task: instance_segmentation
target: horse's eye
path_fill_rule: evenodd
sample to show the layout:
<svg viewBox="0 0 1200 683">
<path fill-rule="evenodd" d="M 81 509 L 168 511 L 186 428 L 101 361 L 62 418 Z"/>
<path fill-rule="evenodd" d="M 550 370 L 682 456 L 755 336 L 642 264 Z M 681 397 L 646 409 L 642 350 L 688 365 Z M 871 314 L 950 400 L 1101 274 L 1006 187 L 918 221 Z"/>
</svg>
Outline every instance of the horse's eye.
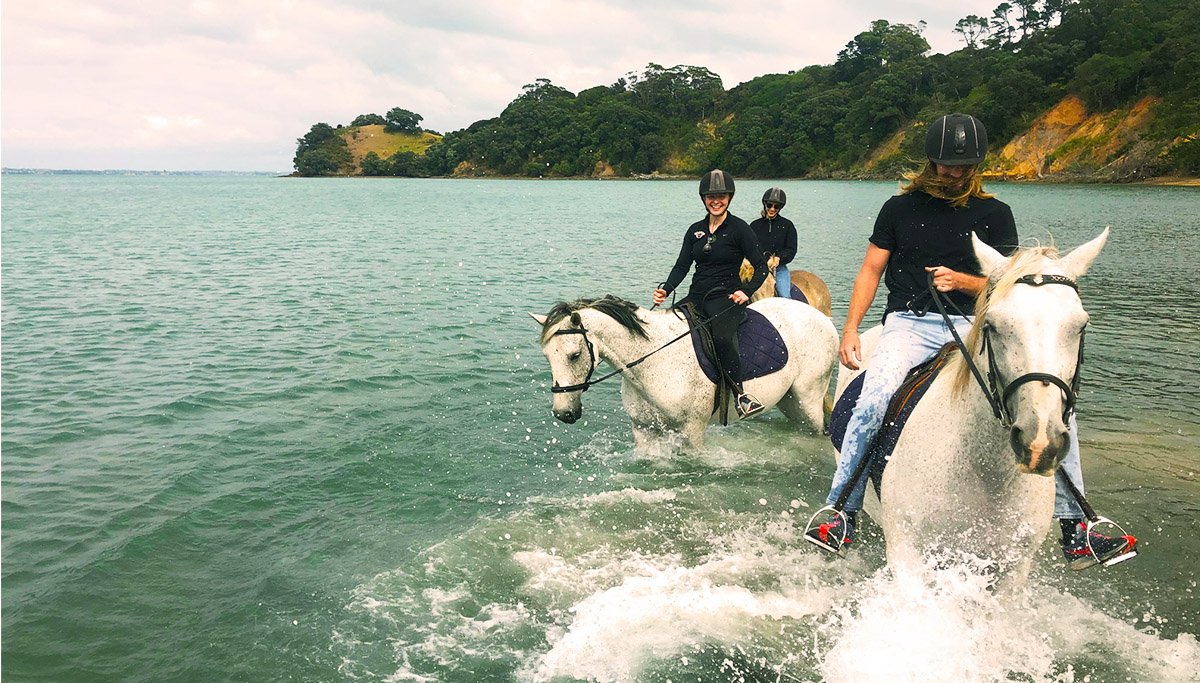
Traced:
<svg viewBox="0 0 1200 683">
<path fill-rule="evenodd" d="M 568 359 L 570 362 L 574 362 L 578 360 L 581 356 L 581 352 L 574 352 L 568 355 Z"/>
</svg>

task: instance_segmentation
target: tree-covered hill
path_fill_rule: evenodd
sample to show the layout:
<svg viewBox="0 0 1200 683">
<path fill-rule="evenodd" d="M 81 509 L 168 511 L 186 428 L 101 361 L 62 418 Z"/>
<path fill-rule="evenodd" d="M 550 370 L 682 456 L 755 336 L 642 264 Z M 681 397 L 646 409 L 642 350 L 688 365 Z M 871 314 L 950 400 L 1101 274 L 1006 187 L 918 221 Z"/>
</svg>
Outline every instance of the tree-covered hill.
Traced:
<svg viewBox="0 0 1200 683">
<path fill-rule="evenodd" d="M 891 177 L 920 157 L 925 123 L 949 111 L 971 112 L 988 125 L 993 148 L 986 164 L 992 172 L 1012 176 L 1055 176 L 1116 180 L 1162 175 L 1200 176 L 1200 21 L 1194 0 L 1016 0 L 1000 3 L 990 17 L 966 16 L 955 25 L 965 47 L 949 54 L 930 54 L 923 27 L 878 20 L 848 42 L 833 64 L 809 66 L 788 73 L 761 76 L 727 91 L 718 75 L 704 67 L 647 65 L 645 71 L 574 94 L 542 78 L 531 84 L 495 118 L 482 121 L 433 141 L 423 153 L 379 154 L 369 162 L 340 152 L 337 141 L 353 135 L 349 130 L 309 141 L 320 124 L 298 141 L 298 174 L 604 176 L 697 174 L 715 166 L 748 177 Z M 303 163 L 307 156 L 329 160 L 317 165 Z"/>
</svg>

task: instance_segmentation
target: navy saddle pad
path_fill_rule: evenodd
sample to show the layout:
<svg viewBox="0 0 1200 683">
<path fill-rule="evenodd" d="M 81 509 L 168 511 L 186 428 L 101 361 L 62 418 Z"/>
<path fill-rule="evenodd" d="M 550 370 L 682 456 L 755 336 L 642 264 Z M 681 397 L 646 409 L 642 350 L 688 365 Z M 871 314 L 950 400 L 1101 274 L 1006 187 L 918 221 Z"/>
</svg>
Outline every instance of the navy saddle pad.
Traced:
<svg viewBox="0 0 1200 683">
<path fill-rule="evenodd" d="M 787 363 L 789 355 L 787 348 L 778 331 L 766 317 L 754 310 L 747 307 L 745 319 L 738 327 L 738 336 L 741 365 L 738 381 L 745 381 L 767 375 L 779 370 Z M 691 337 L 694 349 L 702 369 L 710 381 L 717 385 L 719 379 L 716 366 L 704 351 L 699 331 L 693 327 Z M 689 325 L 693 323 L 689 315 Z"/>
<path fill-rule="evenodd" d="M 808 304 L 809 302 L 803 292 L 797 287 L 793 284 L 789 292 L 791 300 L 795 300 L 803 303 Z"/>
<path fill-rule="evenodd" d="M 891 399 L 881 428 L 868 450 L 868 456 L 875 464 L 875 468 L 881 469 L 893 451 L 905 423 L 955 349 L 954 343 L 949 343 L 941 349 L 935 357 L 913 368 L 908 374 L 904 382 Z M 853 379 L 838 399 L 831 413 L 829 431 L 832 444 L 840 452 L 851 414 L 861 392 L 866 372 Z"/>
</svg>

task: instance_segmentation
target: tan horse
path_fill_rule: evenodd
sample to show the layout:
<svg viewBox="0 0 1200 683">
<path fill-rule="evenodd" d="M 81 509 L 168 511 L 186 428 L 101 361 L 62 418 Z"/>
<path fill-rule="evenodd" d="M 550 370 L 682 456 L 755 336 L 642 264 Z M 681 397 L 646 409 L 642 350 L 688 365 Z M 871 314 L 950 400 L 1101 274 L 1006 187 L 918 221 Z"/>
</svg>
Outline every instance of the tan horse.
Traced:
<svg viewBox="0 0 1200 683">
<path fill-rule="evenodd" d="M 810 305 L 831 318 L 831 299 L 828 287 L 820 278 L 811 272 L 800 270 L 791 270 L 790 277 L 793 287 L 799 289 L 804 295 Z M 768 297 L 775 296 L 776 279 L 774 274 L 779 260 L 777 256 L 772 256 L 767 261 L 768 271 L 767 279 L 759 289 L 750 296 L 751 303 Z M 748 282 L 753 276 L 753 267 L 747 260 L 743 260 L 740 272 L 741 281 Z"/>
</svg>

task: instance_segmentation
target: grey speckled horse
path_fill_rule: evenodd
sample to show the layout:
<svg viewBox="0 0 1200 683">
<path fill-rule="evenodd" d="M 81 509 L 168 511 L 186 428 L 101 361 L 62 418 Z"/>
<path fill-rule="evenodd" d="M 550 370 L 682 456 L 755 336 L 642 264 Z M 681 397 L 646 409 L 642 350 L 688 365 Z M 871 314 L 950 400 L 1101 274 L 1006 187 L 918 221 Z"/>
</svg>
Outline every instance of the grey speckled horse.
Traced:
<svg viewBox="0 0 1200 683">
<path fill-rule="evenodd" d="M 530 314 L 542 327 L 542 350 L 550 364 L 553 380 L 559 388 L 585 384 L 602 360 L 620 369 L 687 331 L 687 323 L 671 311 L 651 311 L 613 296 L 559 304 L 545 316 Z M 703 373 L 689 339 L 684 338 L 647 357 L 645 361 L 621 373 L 622 404 L 631 419 L 636 445 L 642 449 L 679 434 L 684 449 L 701 446 L 705 429 L 712 418 L 716 387 Z M 788 361 L 779 371 L 745 382 L 745 389 L 769 407 L 777 405 L 789 419 L 806 423 L 817 432 L 824 428 L 825 414 L 823 406 L 836 358 L 838 337 L 830 319 L 812 307 L 796 301 L 774 297 L 750 305 L 776 326 L 788 350 Z M 572 424 L 582 415 L 582 389 L 553 393 L 553 414 L 560 420 Z"/>
<path fill-rule="evenodd" d="M 960 353 L 947 364 L 913 411 L 883 472 L 881 500 L 868 487 L 867 510 L 884 528 L 889 564 L 910 565 L 948 548 L 958 548 L 991 563 L 992 568 L 1020 582 L 1028 573 L 1034 552 L 1051 526 L 1055 486 L 1054 473 L 1065 453 L 1067 392 L 1051 381 L 1013 381 L 1032 372 L 1049 374 L 1070 385 L 1078 372 L 1083 332 L 1088 318 L 1073 282 L 1084 274 L 1106 242 L 1108 230 L 1060 259 L 1053 248 L 1021 249 L 1008 259 L 975 238 L 973 248 L 990 282 L 978 305 L 975 325 L 965 341 L 981 373 L 995 372 L 999 395 L 1012 386 L 1005 403 L 1012 420 L 1008 426 L 997 419 L 981 386 L 972 378 Z M 869 371 L 869 353 L 882 328 L 874 328 L 863 335 L 865 369 Z M 857 373 L 843 370 L 838 376 L 838 395 Z M 985 335 L 993 350 L 989 357 L 983 345 Z"/>
</svg>

